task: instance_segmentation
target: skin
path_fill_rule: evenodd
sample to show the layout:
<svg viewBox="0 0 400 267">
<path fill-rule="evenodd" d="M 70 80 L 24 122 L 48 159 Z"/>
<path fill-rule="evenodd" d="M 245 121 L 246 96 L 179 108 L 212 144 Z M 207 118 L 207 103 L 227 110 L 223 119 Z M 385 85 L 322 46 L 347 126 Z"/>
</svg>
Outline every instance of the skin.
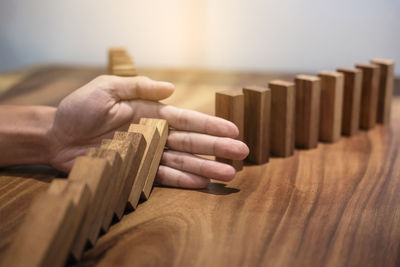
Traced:
<svg viewBox="0 0 400 267">
<path fill-rule="evenodd" d="M 194 154 L 215 156 L 235 160 L 242 160 L 248 155 L 249 149 L 243 142 L 235 140 L 239 132 L 236 126 L 232 123 L 223 119 L 193 111 L 162 104 L 157 102 L 170 96 L 174 91 L 173 83 L 154 81 L 146 77 L 120 77 L 103 75 L 98 77 L 69 95 L 63 99 L 58 108 L 43 106 L 0 106 L 0 166 L 7 166 L 23 164 L 45 164 L 66 172 L 71 170 L 74 160 L 77 156 L 84 155 L 89 147 L 99 146 L 102 139 L 111 138 L 116 130 L 126 131 L 131 123 L 138 123 L 141 117 L 158 118 L 165 119 L 173 129 L 169 133 L 167 142 L 168 150 L 164 152 L 156 177 L 156 182 L 161 185 L 189 188 L 205 188 L 212 179 L 223 181 L 231 181 L 235 175 L 235 170 L 232 166 L 199 157 Z"/>
</svg>

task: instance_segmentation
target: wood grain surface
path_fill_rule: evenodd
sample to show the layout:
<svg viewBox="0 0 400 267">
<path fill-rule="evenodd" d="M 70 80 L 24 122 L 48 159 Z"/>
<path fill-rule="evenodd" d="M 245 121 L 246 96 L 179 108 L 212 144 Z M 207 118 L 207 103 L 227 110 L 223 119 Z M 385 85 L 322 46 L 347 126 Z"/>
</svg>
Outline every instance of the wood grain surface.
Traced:
<svg viewBox="0 0 400 267">
<path fill-rule="evenodd" d="M 107 234 L 101 237 L 94 248 L 86 252 L 78 266 L 302 266 L 398 266 L 400 262 L 400 160 L 399 152 L 400 134 L 400 97 L 393 97 L 390 125 L 378 125 L 369 131 L 360 131 L 352 137 L 343 137 L 334 144 L 320 143 L 316 150 L 295 150 L 294 156 L 286 158 L 270 158 L 269 164 L 246 166 L 231 183 L 212 182 L 206 190 L 189 190 L 155 187 L 149 200 L 139 205 L 136 211 L 124 216 L 120 222 L 112 226 Z M 146 74 L 155 79 L 172 81 L 176 86 L 176 93 L 165 102 L 214 114 L 214 92 L 252 84 L 265 85 L 272 79 L 293 80 L 295 75 L 166 70 L 148 70 L 138 74 Z M 14 233 L 23 220 L 30 203 L 39 193 L 44 191 L 53 177 L 62 176 L 59 172 L 47 167 L 24 167 L 0 169 L 0 264 L 4 256 L 4 252 L 14 237 Z M 48 94 L 46 98 L 26 97 L 31 90 L 42 96 L 41 89 L 46 90 L 51 82 L 54 91 L 67 93 L 90 80 L 90 73 L 101 73 L 100 69 L 59 68 L 57 75 L 48 67 L 47 72 L 42 69 L 37 76 L 33 73 L 15 86 L 25 92 L 4 98 L 0 97 L 1 103 L 18 103 L 18 99 L 25 103 L 29 100 L 36 104 L 58 103 L 60 93 Z M 35 84 L 30 83 L 30 79 L 36 80 Z M 75 77 L 72 73 L 82 73 Z"/>
</svg>

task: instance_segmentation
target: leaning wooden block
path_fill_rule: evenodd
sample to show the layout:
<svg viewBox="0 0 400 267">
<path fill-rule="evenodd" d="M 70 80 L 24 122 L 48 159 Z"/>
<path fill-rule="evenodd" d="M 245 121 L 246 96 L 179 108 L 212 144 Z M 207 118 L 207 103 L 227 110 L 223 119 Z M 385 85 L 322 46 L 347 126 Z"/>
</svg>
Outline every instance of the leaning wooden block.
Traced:
<svg viewBox="0 0 400 267">
<path fill-rule="evenodd" d="M 244 127 L 243 129 L 244 119 L 244 97 L 242 89 L 232 89 L 216 93 L 215 104 L 215 114 L 216 116 L 230 121 L 238 127 L 239 131 L 239 135 L 237 139 L 244 142 L 243 135 Z M 243 161 L 239 160 L 230 160 L 222 158 L 217 157 L 216 160 L 220 162 L 226 163 L 231 165 L 238 171 L 242 170 L 243 166 Z"/>
<path fill-rule="evenodd" d="M 299 75 L 295 77 L 296 95 L 296 104 L 295 141 L 296 147 L 308 149 L 317 147 L 318 143 L 319 123 L 320 96 L 321 92 L 320 85 L 320 80 L 317 76 L 303 75 Z"/>
<path fill-rule="evenodd" d="M 100 215 L 99 220 L 102 220 L 101 228 L 106 232 L 109 228 L 111 224 L 113 216 L 116 203 L 120 196 L 120 188 L 122 177 L 121 173 L 122 159 L 117 151 L 101 148 L 90 148 L 87 153 L 87 156 L 92 157 L 103 158 L 107 160 L 111 167 L 111 171 L 109 184 L 108 189 L 105 194 L 102 201 Z"/>
<path fill-rule="evenodd" d="M 156 127 L 160 136 L 160 138 L 151 163 L 149 171 L 147 175 L 146 180 L 144 187 L 142 191 L 141 198 L 147 200 L 150 196 L 151 191 L 158 169 L 159 164 L 167 141 L 168 135 L 168 122 L 165 120 L 159 119 L 145 118 L 141 118 L 140 123 L 141 125 L 150 126 Z"/>
<path fill-rule="evenodd" d="M 122 192 L 126 186 L 128 182 L 129 163 L 133 161 L 134 154 L 134 150 L 133 146 L 130 142 L 126 142 L 126 140 L 103 139 L 101 143 L 101 149 L 113 150 L 119 153 L 120 157 L 121 157 L 122 161 L 120 169 L 118 173 L 119 177 L 117 180 L 118 181 L 116 192 L 116 198 L 113 209 L 113 212 L 116 218 L 119 220 L 121 219 L 125 210 L 127 199 L 122 199 L 121 196 Z"/>
<path fill-rule="evenodd" d="M 296 95 L 294 83 L 280 80 L 273 80 L 268 85 L 271 91 L 271 153 L 276 156 L 285 157 L 293 155 L 295 142 L 295 97 Z"/>
<path fill-rule="evenodd" d="M 329 142 L 335 142 L 339 140 L 341 135 L 342 114 L 343 102 L 343 95 L 344 77 L 342 73 L 338 72 L 322 71 L 318 75 L 321 81 L 320 115 L 319 132 L 319 140 Z"/>
<path fill-rule="evenodd" d="M 131 190 L 135 179 L 138 172 L 141 160 L 144 154 L 144 151 L 146 147 L 146 141 L 144 137 L 141 133 L 115 132 L 113 140 L 108 140 L 106 139 L 102 141 L 102 147 L 104 148 L 116 150 L 120 153 L 123 162 L 122 165 L 122 169 L 124 170 L 123 177 L 123 184 L 121 187 L 120 196 L 116 208 L 115 213 L 119 219 L 121 218 L 126 208 L 130 210 L 134 209 L 130 205 L 128 201 Z M 132 149 L 128 150 L 131 145 Z"/>
<path fill-rule="evenodd" d="M 361 70 L 354 68 L 339 68 L 337 71 L 343 73 L 344 77 L 343 107 L 342 112 L 342 134 L 351 136 L 358 132 L 359 127 L 360 111 L 361 92 L 362 78 L 362 74 Z"/>
<path fill-rule="evenodd" d="M 128 201 L 135 210 L 137 206 L 140 199 L 141 193 L 143 191 L 146 181 L 148 175 L 150 170 L 151 164 L 155 155 L 160 139 L 160 135 L 158 131 L 156 126 L 151 126 L 136 124 L 131 124 L 128 131 L 131 132 L 142 133 L 146 141 L 146 147 L 142 158 L 140 164 L 139 168 L 130 193 Z"/>
<path fill-rule="evenodd" d="M 86 215 L 75 239 L 72 248 L 71 253 L 75 260 L 79 260 L 80 259 L 88 241 L 93 246 L 97 240 L 99 231 L 101 227 L 102 221 L 97 218 L 101 218 L 101 206 L 103 203 L 103 198 L 108 188 L 111 174 L 111 168 L 106 159 L 89 157 L 85 156 L 81 156 L 76 158 L 72 169 L 68 177 L 69 180 L 85 182 L 89 189 L 91 197 L 90 198 Z"/>
<path fill-rule="evenodd" d="M 271 101 L 271 93 L 270 89 L 256 86 L 252 86 L 243 88 L 244 98 L 244 139 L 250 150 L 247 160 L 257 164 L 262 164 L 269 161 L 270 149 L 270 123 Z"/>
<path fill-rule="evenodd" d="M 388 124 L 390 121 L 391 102 L 393 93 L 394 79 L 394 61 L 385 59 L 374 59 L 370 62 L 380 67 L 380 73 L 378 95 L 377 123 Z"/>
<path fill-rule="evenodd" d="M 6 266 L 14 267 L 33 266 L 64 266 L 74 238 L 81 223 L 89 202 L 90 194 L 88 189 L 84 183 L 56 179 L 52 181 L 49 190 L 41 195 L 34 201 L 27 214 L 25 219 L 7 253 L 7 257 L 3 263 Z"/>
<path fill-rule="evenodd" d="M 368 129 L 372 128 L 376 125 L 378 104 L 378 95 L 379 83 L 380 69 L 377 65 L 369 64 L 357 64 L 356 67 L 362 71 L 362 85 L 360 113 L 360 128 L 364 129 Z"/>
</svg>

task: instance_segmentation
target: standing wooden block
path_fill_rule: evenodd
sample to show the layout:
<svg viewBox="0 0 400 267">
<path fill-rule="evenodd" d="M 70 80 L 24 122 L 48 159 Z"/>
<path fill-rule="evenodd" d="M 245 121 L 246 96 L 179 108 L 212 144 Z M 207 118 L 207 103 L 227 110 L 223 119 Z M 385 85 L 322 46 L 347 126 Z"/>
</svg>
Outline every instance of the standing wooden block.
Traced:
<svg viewBox="0 0 400 267">
<path fill-rule="evenodd" d="M 293 155 L 295 142 L 295 103 L 296 99 L 294 83 L 280 80 L 273 80 L 268 85 L 271 91 L 271 153 L 276 156 L 285 157 Z"/>
<path fill-rule="evenodd" d="M 252 86 L 243 88 L 244 98 L 244 139 L 250 150 L 247 160 L 257 164 L 262 164 L 269 161 L 270 147 L 270 123 L 271 101 L 271 93 L 270 89 L 256 86 Z"/>
<path fill-rule="evenodd" d="M 144 151 L 146 147 L 146 142 L 144 136 L 140 133 L 115 132 L 113 140 L 102 140 L 102 147 L 115 150 L 119 152 L 123 161 L 122 168 L 124 170 L 123 179 L 124 183 L 121 187 L 120 196 L 115 212 L 118 218 L 121 218 L 126 208 L 133 210 L 128 201 L 131 190 L 136 176 L 138 172 L 141 160 L 144 154 Z M 132 146 L 131 153 L 126 153 L 130 151 L 129 150 L 129 146 Z M 122 143 L 118 141 L 123 141 Z"/>
<path fill-rule="evenodd" d="M 380 69 L 378 66 L 371 64 L 357 64 L 356 67 L 362 71 L 362 90 L 361 95 L 360 118 L 360 128 L 365 129 L 371 129 L 376 125 L 378 104 L 378 95 L 379 83 Z"/>
<path fill-rule="evenodd" d="M 120 47 L 117 47 L 109 49 L 108 56 L 108 73 L 112 75 L 123 76 L 136 76 L 137 74 L 132 60 L 125 49 Z"/>
<path fill-rule="evenodd" d="M 143 134 L 147 144 L 145 149 L 144 154 L 141 160 L 138 172 L 134 181 L 128 200 L 131 206 L 136 209 L 147 178 L 151 165 L 154 156 L 160 139 L 160 134 L 155 126 L 148 126 L 137 124 L 131 124 L 128 131 L 131 132 L 137 132 Z"/>
<path fill-rule="evenodd" d="M 378 95 L 378 102 L 377 121 L 378 123 L 387 124 L 390 122 L 390 118 L 391 104 L 392 97 L 394 84 L 394 61 L 385 59 L 374 59 L 370 62 L 380 67 L 380 73 Z"/>
<path fill-rule="evenodd" d="M 120 193 L 119 189 L 121 184 L 122 176 L 121 174 L 122 160 L 118 152 L 112 150 L 101 148 L 90 148 L 87 153 L 87 156 L 92 157 L 103 158 L 107 160 L 111 167 L 111 174 L 108 189 L 105 194 L 103 198 L 103 203 L 101 206 L 102 211 L 99 213 L 103 216 L 101 227 L 105 233 L 108 230 L 111 224 L 117 200 L 119 199 Z"/>
<path fill-rule="evenodd" d="M 111 168 L 106 159 L 88 157 L 86 156 L 81 156 L 76 158 L 73 166 L 68 178 L 69 180 L 83 182 L 88 186 L 90 193 L 90 198 L 86 215 L 76 236 L 72 248 L 71 253 L 75 260 L 79 260 L 80 259 L 88 241 L 93 246 L 97 240 L 102 222 L 102 214 L 101 214 L 104 195 L 105 195 L 108 188 L 111 174 Z"/>
<path fill-rule="evenodd" d="M 238 127 L 239 131 L 239 135 L 237 138 L 238 140 L 243 141 L 243 137 L 244 111 L 244 97 L 242 89 L 232 89 L 216 93 L 215 104 L 215 114 L 216 116 L 230 121 Z M 226 163 L 231 165 L 238 171 L 243 170 L 243 161 L 239 160 L 231 160 L 217 157 L 216 160 L 220 162 Z"/>
<path fill-rule="evenodd" d="M 48 191 L 39 196 L 33 203 L 16 235 L 16 236 L 7 253 L 8 257 L 3 261 L 4 266 L 64 266 L 73 241 L 87 209 L 90 197 L 90 193 L 85 183 L 69 181 L 64 179 L 54 179 L 51 184 Z"/>
<path fill-rule="evenodd" d="M 166 120 L 158 119 L 147 118 L 143 118 L 139 121 L 141 125 L 150 126 L 156 127 L 160 135 L 160 138 L 151 163 L 149 171 L 147 175 L 145 185 L 142 191 L 141 198 L 147 200 L 150 196 L 151 191 L 158 169 L 159 164 L 167 141 L 168 135 L 168 123 Z"/>
<path fill-rule="evenodd" d="M 319 122 L 320 96 L 321 92 L 320 85 L 320 80 L 317 76 L 299 75 L 295 77 L 296 95 L 296 104 L 295 141 L 296 147 L 305 149 L 316 148 L 318 144 Z"/>
<path fill-rule="evenodd" d="M 342 112 L 342 134 L 346 135 L 351 136 L 357 133 L 359 128 L 360 110 L 361 92 L 362 78 L 362 74 L 361 70 L 354 68 L 339 68 L 337 72 L 343 73 L 344 77 L 343 107 Z"/>
<path fill-rule="evenodd" d="M 320 112 L 319 135 L 319 140 L 329 142 L 335 142 L 339 140 L 341 135 L 342 114 L 343 102 L 343 97 L 344 77 L 342 73 L 336 72 L 332 72 L 324 71 L 317 74 L 321 81 L 321 89 Z"/>
</svg>

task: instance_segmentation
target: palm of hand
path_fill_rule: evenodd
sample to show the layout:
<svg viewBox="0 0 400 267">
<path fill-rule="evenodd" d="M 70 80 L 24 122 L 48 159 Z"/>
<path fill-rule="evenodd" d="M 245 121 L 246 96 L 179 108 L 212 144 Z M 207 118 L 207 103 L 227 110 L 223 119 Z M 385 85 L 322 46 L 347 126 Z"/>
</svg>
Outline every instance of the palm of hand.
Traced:
<svg viewBox="0 0 400 267">
<path fill-rule="evenodd" d="M 171 131 L 168 140 L 168 147 L 172 150 L 164 153 L 158 175 L 158 182 L 167 185 L 186 187 L 204 187 L 208 182 L 210 178 L 225 180 L 231 180 L 235 173 L 233 168 L 225 164 L 203 159 L 192 154 L 205 154 L 234 159 L 243 159 L 248 153 L 248 149 L 243 143 L 225 137 L 235 137 L 238 129 L 232 124 L 224 120 L 193 111 L 185 110 L 147 100 L 158 100 L 168 97 L 173 91 L 173 86 L 167 83 L 155 82 L 143 77 L 131 78 L 118 78 L 114 76 L 101 76 L 80 88 L 62 100 L 57 110 L 53 124 L 48 134 L 52 141 L 52 166 L 67 172 L 72 168 L 73 162 L 77 156 L 85 154 L 89 147 L 98 146 L 103 138 L 111 138 L 116 130 L 127 130 L 131 123 L 137 123 L 141 117 L 149 117 L 166 119 L 170 125 L 178 131 Z"/>
</svg>

